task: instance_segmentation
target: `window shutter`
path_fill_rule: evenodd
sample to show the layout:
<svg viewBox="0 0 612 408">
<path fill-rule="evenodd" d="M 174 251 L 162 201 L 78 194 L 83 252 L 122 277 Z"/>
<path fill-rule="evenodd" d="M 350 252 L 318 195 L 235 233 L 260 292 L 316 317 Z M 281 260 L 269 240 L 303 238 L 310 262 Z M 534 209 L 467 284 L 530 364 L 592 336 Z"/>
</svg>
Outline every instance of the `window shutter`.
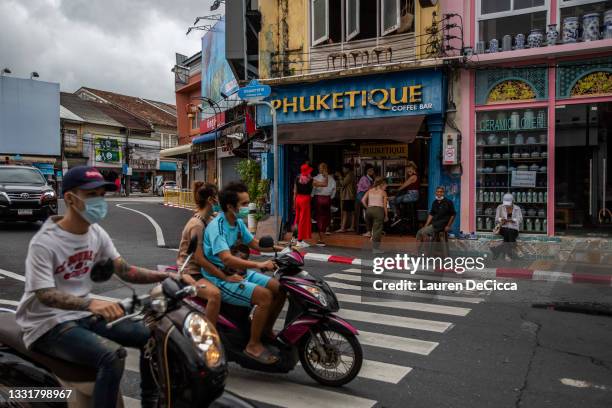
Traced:
<svg viewBox="0 0 612 408">
<path fill-rule="evenodd" d="M 381 18 L 382 36 L 386 35 L 398 29 L 400 25 L 400 0 L 381 0 Z"/>
<path fill-rule="evenodd" d="M 346 0 L 346 39 L 349 40 L 357 36 L 360 32 L 360 0 Z"/>
<path fill-rule="evenodd" d="M 312 46 L 317 45 L 328 40 L 329 36 L 329 0 L 311 0 L 312 26 Z"/>
</svg>

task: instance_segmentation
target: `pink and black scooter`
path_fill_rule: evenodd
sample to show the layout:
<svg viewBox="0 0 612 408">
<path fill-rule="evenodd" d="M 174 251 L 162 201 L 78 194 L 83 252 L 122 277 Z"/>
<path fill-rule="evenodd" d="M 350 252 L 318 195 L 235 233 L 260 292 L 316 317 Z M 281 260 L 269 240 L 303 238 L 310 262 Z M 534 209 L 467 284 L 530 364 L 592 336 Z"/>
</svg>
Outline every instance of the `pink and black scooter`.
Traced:
<svg viewBox="0 0 612 408">
<path fill-rule="evenodd" d="M 300 361 L 305 371 L 316 381 L 326 386 L 341 386 L 351 381 L 360 371 L 363 359 L 363 352 L 357 337 L 358 332 L 352 325 L 334 314 L 339 310 L 338 300 L 327 283 L 314 277 L 302 270 L 304 259 L 300 252 L 288 249 L 279 255 L 275 254 L 275 262 L 278 267 L 273 276 L 279 280 L 281 288 L 286 292 L 289 305 L 282 330 L 272 339 L 264 340 L 264 344 L 280 358 L 275 364 L 262 364 L 246 355 L 243 351 L 249 339 L 251 323 L 251 308 L 223 304 L 218 321 L 217 328 L 229 360 L 234 361 L 243 367 L 260 371 L 285 373 L 291 371 Z M 205 308 L 205 301 L 196 297 L 183 299 L 190 306 L 201 311 Z M 273 248 L 273 238 L 264 236 L 260 241 L 261 248 Z"/>
</svg>

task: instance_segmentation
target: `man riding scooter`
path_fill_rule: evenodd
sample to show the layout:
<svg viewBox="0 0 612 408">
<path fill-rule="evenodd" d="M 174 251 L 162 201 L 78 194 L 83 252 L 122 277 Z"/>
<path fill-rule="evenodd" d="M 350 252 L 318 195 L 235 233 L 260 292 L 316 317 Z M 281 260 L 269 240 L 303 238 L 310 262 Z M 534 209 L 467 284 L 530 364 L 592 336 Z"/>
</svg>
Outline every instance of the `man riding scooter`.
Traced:
<svg viewBox="0 0 612 408">
<path fill-rule="evenodd" d="M 115 407 L 127 352 L 123 347 L 141 348 L 142 407 L 153 407 L 157 405 L 158 391 L 142 351 L 151 334 L 142 322 L 126 320 L 109 329 L 106 324 L 120 317 L 125 313 L 118 303 L 91 298 L 90 294 L 93 284 L 89 274 L 97 261 L 109 259 L 113 261 L 114 273 L 126 281 L 136 283 L 150 283 L 162 281 L 172 275 L 166 272 L 157 272 L 130 265 L 120 256 L 109 236 L 97 223 L 107 215 L 107 204 L 104 199 L 105 191 L 114 191 L 117 187 L 112 183 L 106 182 L 97 169 L 80 165 L 68 171 L 64 176 L 62 186 L 66 208 L 66 215 L 49 218 L 30 242 L 26 261 L 25 290 L 17 311 L 17 322 L 22 329 L 24 344 L 30 349 L 59 359 L 96 368 L 97 374 L 93 395 L 94 408 Z"/>
<path fill-rule="evenodd" d="M 203 276 L 215 284 L 221 291 L 222 302 L 245 307 L 257 306 L 252 321 L 250 339 L 243 352 L 249 357 L 264 364 L 275 364 L 279 359 L 262 344 L 261 339 L 262 334 L 274 337 L 272 328 L 284 304 L 285 294 L 279 290 L 279 281 L 249 269 L 273 270 L 275 266 L 272 261 L 256 262 L 232 255 L 232 247 L 245 244 L 254 249 L 269 251 L 274 248 L 259 248 L 259 242 L 247 229 L 244 220 L 248 215 L 249 194 L 245 185 L 241 183 L 232 183 L 219 193 L 219 199 L 222 211 L 206 228 L 204 238 L 204 253 L 207 258 L 225 272 L 213 275 L 206 271 L 202 271 Z M 246 269 L 244 275 L 234 272 Z M 283 250 L 280 246 L 275 250 Z"/>
</svg>

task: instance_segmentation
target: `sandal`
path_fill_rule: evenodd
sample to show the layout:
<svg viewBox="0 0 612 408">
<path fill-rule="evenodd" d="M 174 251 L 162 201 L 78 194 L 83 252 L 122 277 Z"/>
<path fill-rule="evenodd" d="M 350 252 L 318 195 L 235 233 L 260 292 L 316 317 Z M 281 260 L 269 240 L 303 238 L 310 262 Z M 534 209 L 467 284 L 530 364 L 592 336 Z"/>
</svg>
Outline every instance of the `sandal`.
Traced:
<svg viewBox="0 0 612 408">
<path fill-rule="evenodd" d="M 279 358 L 266 348 L 265 348 L 259 356 L 256 356 L 250 353 L 245 349 L 242 352 L 250 358 L 262 364 L 264 364 L 269 365 L 274 364 L 279 361 Z"/>
</svg>

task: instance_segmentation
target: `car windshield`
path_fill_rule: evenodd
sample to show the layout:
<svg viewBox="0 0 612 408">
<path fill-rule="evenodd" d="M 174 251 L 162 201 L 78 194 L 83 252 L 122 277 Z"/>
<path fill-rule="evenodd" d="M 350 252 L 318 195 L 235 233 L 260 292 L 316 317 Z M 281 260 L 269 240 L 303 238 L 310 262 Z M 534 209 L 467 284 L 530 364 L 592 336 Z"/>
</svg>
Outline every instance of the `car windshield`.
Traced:
<svg viewBox="0 0 612 408">
<path fill-rule="evenodd" d="M 38 170 L 23 168 L 0 168 L 0 184 L 31 184 L 42 185 L 46 183 L 42 175 Z"/>
</svg>

